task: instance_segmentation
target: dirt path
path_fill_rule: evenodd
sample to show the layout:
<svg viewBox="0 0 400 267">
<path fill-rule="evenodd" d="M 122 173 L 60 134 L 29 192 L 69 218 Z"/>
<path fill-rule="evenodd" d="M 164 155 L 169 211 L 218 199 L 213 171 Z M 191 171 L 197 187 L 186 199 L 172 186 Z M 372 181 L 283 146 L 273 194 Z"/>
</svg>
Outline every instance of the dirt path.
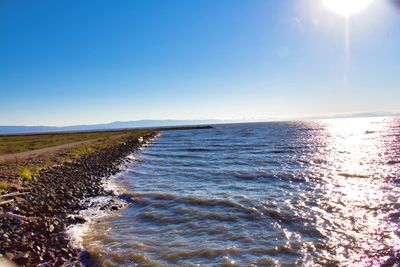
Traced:
<svg viewBox="0 0 400 267">
<path fill-rule="evenodd" d="M 22 160 L 30 158 L 46 153 L 52 153 L 60 151 L 65 149 L 69 149 L 79 145 L 92 142 L 97 140 L 99 139 L 92 139 L 88 140 L 82 141 L 77 142 L 69 143 L 56 146 L 50 147 L 34 150 L 17 153 L 10 154 L 0 155 L 0 162 L 5 162 L 11 160 Z"/>
</svg>

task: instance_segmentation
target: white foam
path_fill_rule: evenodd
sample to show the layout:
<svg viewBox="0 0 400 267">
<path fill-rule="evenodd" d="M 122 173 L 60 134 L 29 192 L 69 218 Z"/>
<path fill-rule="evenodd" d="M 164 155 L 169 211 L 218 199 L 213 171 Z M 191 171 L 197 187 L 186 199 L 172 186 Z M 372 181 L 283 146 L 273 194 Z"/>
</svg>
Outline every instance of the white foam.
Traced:
<svg viewBox="0 0 400 267">
<path fill-rule="evenodd" d="M 83 237 L 89 230 L 89 222 L 85 222 L 87 223 L 79 224 L 72 225 L 68 227 L 67 226 L 66 232 L 69 237 L 70 240 L 70 244 L 74 247 L 79 249 L 83 249 Z"/>
<path fill-rule="evenodd" d="M 85 219 L 85 223 L 79 224 L 75 224 L 68 227 L 66 231 L 68 236 L 70 237 L 70 242 L 72 246 L 81 249 L 83 248 L 83 239 L 85 235 L 90 231 L 91 225 L 97 220 L 104 217 L 109 216 L 115 215 L 115 213 L 107 209 L 103 209 L 106 207 L 112 202 L 117 206 L 124 208 L 127 204 L 125 201 L 113 196 L 99 196 L 81 200 L 81 204 L 84 206 L 89 208 L 80 211 L 77 216 L 81 217 Z M 103 178 L 102 185 L 105 191 L 114 193 L 116 195 L 122 194 L 125 190 L 115 182 L 121 174 L 117 174 L 109 177 L 110 178 Z M 77 215 L 71 215 L 72 218 Z"/>
<path fill-rule="evenodd" d="M 78 216 L 84 218 L 87 222 L 80 224 L 76 224 L 69 226 L 66 230 L 67 234 L 70 238 L 70 242 L 72 246 L 78 248 L 82 249 L 83 239 L 84 235 L 90 230 L 90 226 L 95 220 L 111 214 L 111 212 L 107 210 L 101 210 L 101 208 L 107 205 L 111 201 L 112 197 L 106 196 L 100 196 L 102 197 L 97 197 L 81 200 L 83 205 L 90 207 L 86 209 L 79 212 Z M 75 217 L 72 214 L 71 217 Z"/>
<path fill-rule="evenodd" d="M 103 178 L 102 182 L 102 186 L 105 191 L 111 193 L 113 193 L 118 196 L 119 195 L 126 191 L 123 187 L 119 185 L 116 181 L 122 174 L 123 173 L 120 173 L 116 175 L 113 175 L 107 178 Z"/>
<path fill-rule="evenodd" d="M 100 208 L 107 206 L 112 200 L 116 206 L 123 207 L 127 205 L 126 202 L 118 198 L 110 196 L 101 196 L 87 199 L 84 199 L 81 201 L 84 206 L 88 208 L 79 212 L 78 216 L 79 216 L 85 219 L 85 223 L 80 224 L 76 224 L 69 226 L 66 230 L 67 235 L 70 237 L 70 241 L 71 245 L 79 249 L 83 249 L 83 239 L 86 234 L 90 231 L 91 225 L 97 220 L 106 216 L 111 216 L 116 214 L 109 210 L 103 210 Z M 126 165 L 122 164 L 120 167 L 120 171 L 118 174 L 107 177 L 102 178 L 102 186 L 106 192 L 110 192 L 115 194 L 117 196 L 126 192 L 126 189 L 117 183 L 117 180 L 121 178 L 124 173 L 130 169 Z M 139 160 L 140 159 L 133 153 L 129 155 L 128 154 L 127 159 L 133 161 Z M 143 149 L 148 146 L 147 144 L 154 141 L 154 139 L 144 141 L 139 149 Z M 77 215 L 71 215 L 72 217 Z"/>
<path fill-rule="evenodd" d="M 127 156 L 127 159 L 132 160 L 136 160 L 136 156 L 135 158 L 134 154 L 131 154 Z"/>
</svg>

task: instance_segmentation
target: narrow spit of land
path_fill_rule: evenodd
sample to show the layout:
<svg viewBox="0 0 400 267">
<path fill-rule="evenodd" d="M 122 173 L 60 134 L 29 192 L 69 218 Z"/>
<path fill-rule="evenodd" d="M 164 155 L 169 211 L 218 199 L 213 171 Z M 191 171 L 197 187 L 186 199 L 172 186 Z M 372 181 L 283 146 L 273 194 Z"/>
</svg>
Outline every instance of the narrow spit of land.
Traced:
<svg viewBox="0 0 400 267">
<path fill-rule="evenodd" d="M 12 160 L 17 161 L 28 159 L 29 159 L 33 157 L 42 155 L 46 153 L 53 153 L 59 151 L 70 149 L 88 143 L 96 141 L 97 140 L 86 140 L 88 141 L 83 141 L 64 144 L 55 146 L 47 147 L 39 149 L 32 150 L 16 153 L 1 155 L 0 156 L 0 162 L 4 162 Z"/>
<path fill-rule="evenodd" d="M 140 130 L 102 131 L 92 132 L 47 133 L 12 135 L 0 135 L 0 191 L 7 189 L 9 185 L 11 188 L 19 185 L 40 172 L 40 170 L 66 163 L 70 163 L 96 150 L 114 146 L 121 143 L 127 138 L 137 138 L 151 131 L 151 130 L 140 129 Z"/>
<path fill-rule="evenodd" d="M 145 143 L 156 136 L 160 130 L 196 129 L 207 128 L 208 127 L 186 127 L 159 129 L 149 129 L 75 133 L 64 133 L 0 136 L 0 155 L 3 159 L 0 163 L 0 267 L 7 261 L 23 266 L 82 266 L 82 262 L 90 260 L 86 254 L 71 246 L 65 231 L 70 224 L 83 223 L 84 219 L 73 215 L 86 208 L 81 200 L 90 197 L 111 195 L 102 189 L 102 179 L 118 172 L 120 166 L 129 154 L 133 153 Z M 110 202 L 103 209 L 119 209 L 116 203 Z"/>
</svg>

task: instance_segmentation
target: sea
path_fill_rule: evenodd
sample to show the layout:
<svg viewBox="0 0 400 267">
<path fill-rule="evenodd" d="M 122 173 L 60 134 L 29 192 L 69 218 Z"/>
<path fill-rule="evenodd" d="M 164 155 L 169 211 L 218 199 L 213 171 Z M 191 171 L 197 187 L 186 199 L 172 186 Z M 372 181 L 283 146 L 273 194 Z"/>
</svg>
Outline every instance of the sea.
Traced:
<svg viewBox="0 0 400 267">
<path fill-rule="evenodd" d="M 400 118 L 347 118 L 311 121 L 251 123 L 246 124 L 216 125 L 209 129 L 162 131 L 158 137 L 128 158 L 120 173 L 105 179 L 105 185 L 117 193 L 119 199 L 125 203 L 125 209 L 105 213 L 88 221 L 78 240 L 99 266 L 384 266 L 400 265 Z"/>
</svg>

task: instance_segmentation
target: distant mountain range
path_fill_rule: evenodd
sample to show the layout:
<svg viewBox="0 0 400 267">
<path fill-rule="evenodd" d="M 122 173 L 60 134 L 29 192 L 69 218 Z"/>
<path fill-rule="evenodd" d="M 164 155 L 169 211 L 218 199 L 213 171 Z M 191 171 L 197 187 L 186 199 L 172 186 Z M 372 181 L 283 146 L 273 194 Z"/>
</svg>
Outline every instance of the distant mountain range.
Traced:
<svg viewBox="0 0 400 267">
<path fill-rule="evenodd" d="M 277 121 L 300 120 L 330 119 L 337 118 L 354 118 L 373 117 L 400 116 L 400 112 L 365 112 L 361 113 L 336 114 L 320 116 L 308 116 L 287 118 L 270 118 L 262 120 L 263 119 L 221 120 L 148 120 L 126 121 L 117 121 L 109 123 L 100 124 L 84 125 L 62 126 L 58 127 L 50 126 L 0 126 L 0 134 L 35 133 L 51 132 L 76 131 L 108 130 L 116 129 L 139 128 L 164 127 L 178 126 L 205 125 L 227 123 L 259 122 L 266 121 Z"/>
<path fill-rule="evenodd" d="M 117 121 L 109 123 L 102 124 L 84 125 L 64 126 L 60 127 L 46 126 L 0 126 L 0 134 L 25 133 L 37 133 L 48 132 L 71 131 L 80 131 L 103 130 L 135 128 L 162 127 L 177 126 L 200 125 L 213 124 L 229 122 L 230 121 L 214 120 L 140 120 L 136 121 Z"/>
</svg>

